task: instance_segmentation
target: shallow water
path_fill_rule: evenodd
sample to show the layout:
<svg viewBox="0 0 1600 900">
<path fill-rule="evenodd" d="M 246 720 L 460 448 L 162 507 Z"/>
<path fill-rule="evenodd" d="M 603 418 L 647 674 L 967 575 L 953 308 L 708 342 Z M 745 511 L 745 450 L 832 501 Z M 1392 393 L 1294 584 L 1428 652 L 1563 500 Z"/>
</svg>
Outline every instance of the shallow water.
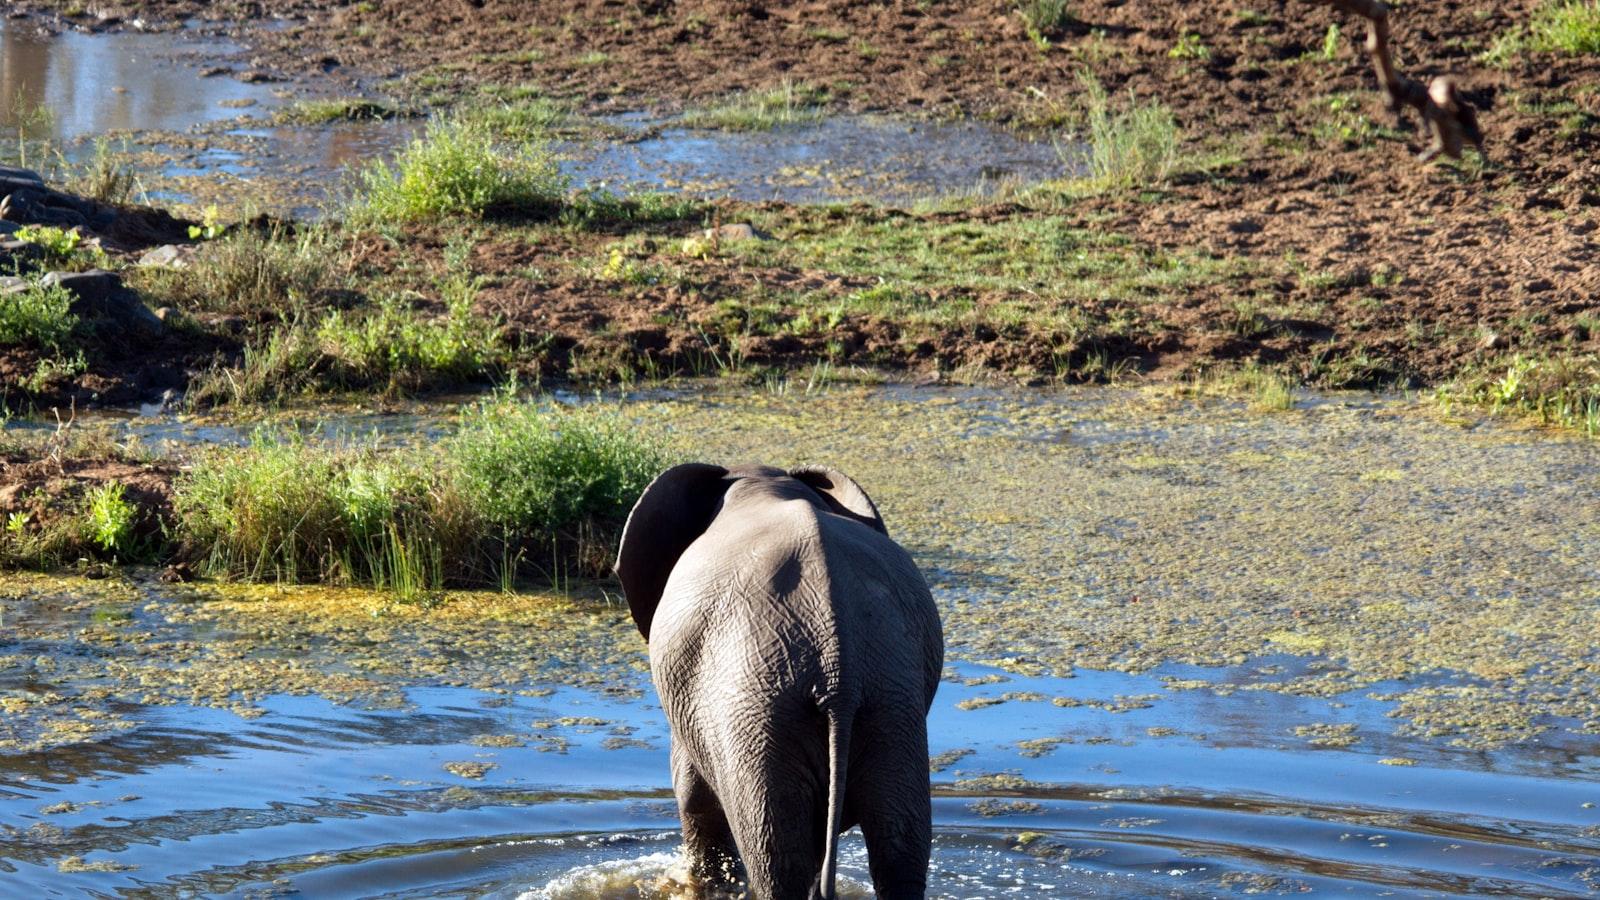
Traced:
<svg viewBox="0 0 1600 900">
<path fill-rule="evenodd" d="M 280 104 L 269 85 L 244 83 L 228 76 L 202 77 L 202 69 L 212 60 L 238 55 L 242 48 L 224 41 L 185 35 L 140 33 L 90 34 L 69 31 L 53 36 L 39 35 L 17 24 L 0 18 L 0 134 L 11 134 L 35 108 L 48 111 L 48 120 L 42 136 L 63 143 L 116 131 L 185 131 L 195 126 L 236 118 L 243 110 L 267 108 Z"/>
<path fill-rule="evenodd" d="M 1012 392 L 885 387 L 800 395 L 655 394 L 631 399 L 626 412 L 715 458 L 831 462 L 863 481 L 928 575 L 946 619 L 952 661 L 930 719 L 936 793 L 936 896 L 1208 896 L 1239 893 L 1591 896 L 1600 891 L 1600 667 L 1595 658 L 1600 452 L 1594 444 L 1490 423 L 1445 424 L 1419 403 L 1358 395 L 1304 397 L 1291 413 L 1257 414 L 1229 401 L 1196 402 L 1153 391 Z M 22 738 L 82 727 L 92 740 L 0 756 L 0 892 L 382 896 L 632 896 L 670 889 L 676 838 L 663 722 L 640 666 L 639 643 L 621 608 L 595 599 L 457 599 L 430 613 L 357 592 L 63 586 L 14 577 L 0 585 L 10 638 L 0 637 L 0 700 Z M 444 411 L 422 407 L 328 424 L 320 435 L 377 432 L 388 442 L 449 428 Z M 147 416 L 114 423 L 123 434 L 161 428 L 170 441 L 236 439 L 240 431 Z M 843 872 L 864 891 L 861 842 L 850 837 Z M 135 869 L 74 873 L 75 859 Z"/>
<path fill-rule="evenodd" d="M 250 68 L 239 46 L 190 34 L 75 33 L 44 37 L 0 19 L 0 138 L 12 138 L 27 111 L 41 107 L 51 112 L 47 134 L 74 160 L 89 152 L 83 139 L 109 132 L 123 133 L 140 166 L 151 168 L 149 199 L 160 203 L 206 200 L 244 182 L 263 186 L 251 194 L 271 206 L 311 217 L 351 167 L 391 155 L 422 129 L 415 119 L 313 126 L 271 125 L 270 116 L 294 94 L 308 95 L 305 86 L 241 83 L 232 73 Z M 976 123 L 916 123 L 875 116 L 841 116 L 766 132 L 697 131 L 675 127 L 671 121 L 629 115 L 590 122 L 615 138 L 556 142 L 555 149 L 576 186 L 628 191 L 671 191 L 695 196 L 799 202 L 854 200 L 899 203 L 1060 177 L 1066 167 L 1050 141 L 1030 140 Z M 201 77 L 204 67 L 221 61 L 231 71 L 216 77 Z"/>
</svg>

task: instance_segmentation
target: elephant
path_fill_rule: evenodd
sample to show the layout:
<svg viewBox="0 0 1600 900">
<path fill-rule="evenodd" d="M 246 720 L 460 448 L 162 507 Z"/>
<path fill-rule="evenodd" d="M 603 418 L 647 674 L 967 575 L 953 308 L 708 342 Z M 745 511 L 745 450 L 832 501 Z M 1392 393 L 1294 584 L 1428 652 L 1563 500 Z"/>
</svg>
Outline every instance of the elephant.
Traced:
<svg viewBox="0 0 1600 900">
<path fill-rule="evenodd" d="M 750 895 L 762 899 L 834 897 L 839 836 L 855 824 L 862 828 L 874 890 L 886 899 L 925 897 L 932 829 L 926 717 L 941 677 L 944 647 L 941 621 L 928 587 L 908 553 L 890 538 L 874 503 L 855 481 L 832 469 L 686 464 L 667 469 L 646 488 L 626 521 L 615 567 L 634 621 L 647 643 L 652 677 L 669 725 L 671 771 L 691 876 L 700 883 L 723 886 L 738 881 L 741 863 Z"/>
</svg>

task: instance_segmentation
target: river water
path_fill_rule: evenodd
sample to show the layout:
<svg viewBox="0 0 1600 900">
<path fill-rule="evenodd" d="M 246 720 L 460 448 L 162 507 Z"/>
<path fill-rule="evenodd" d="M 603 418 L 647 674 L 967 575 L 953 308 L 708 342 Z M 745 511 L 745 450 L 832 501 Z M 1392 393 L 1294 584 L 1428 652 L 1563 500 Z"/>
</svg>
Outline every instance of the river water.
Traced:
<svg viewBox="0 0 1600 900">
<path fill-rule="evenodd" d="M 936 897 L 1204 897 L 1236 894 L 1593 896 L 1600 888 L 1600 673 L 1595 654 L 1600 463 L 1594 444 L 1492 423 L 1452 421 L 1417 400 L 1305 395 L 1285 414 L 1142 389 L 1030 393 L 886 386 L 785 393 L 659 391 L 626 399 L 621 413 L 710 459 L 832 463 L 862 481 L 928 576 L 945 620 L 951 660 L 930 720 L 936 827 L 933 888 Z M 371 592 L 285 587 L 167 586 L 139 572 L 106 582 L 11 576 L 1 584 L 0 689 L 12 749 L 0 758 L 0 893 L 19 896 L 106 895 L 620 897 L 673 895 L 676 839 L 665 730 L 626 611 L 595 588 L 564 596 L 458 595 L 434 610 L 398 606 Z M 452 427 L 448 408 L 425 407 L 344 417 L 309 411 L 287 416 L 315 440 L 429 440 Z M 164 452 L 240 438 L 239 424 L 140 416 L 91 423 Z M 849 836 L 842 870 L 859 896 L 867 890 L 860 836 Z"/>
<path fill-rule="evenodd" d="M 305 126 L 281 123 L 274 115 L 294 99 L 328 91 L 327 85 L 241 81 L 253 69 L 244 48 L 195 27 L 177 32 L 38 35 L 23 24 L 0 19 L 0 156 L 22 127 L 51 142 L 69 160 L 83 159 L 90 151 L 89 138 L 110 134 L 144 174 L 150 200 L 191 203 L 242 192 L 268 207 L 309 216 L 341 186 L 349 169 L 389 156 L 422 131 L 417 119 Z M 769 131 L 737 132 L 683 128 L 670 118 L 625 114 L 569 123 L 579 131 L 590 125 L 609 138 L 556 141 L 553 148 L 576 187 L 604 187 L 618 192 L 667 191 L 694 196 L 796 202 L 864 200 L 900 204 L 955 194 L 980 193 L 1061 176 L 1065 165 L 1051 141 L 1027 139 L 976 123 L 910 122 L 882 116 L 837 116 Z"/>
</svg>

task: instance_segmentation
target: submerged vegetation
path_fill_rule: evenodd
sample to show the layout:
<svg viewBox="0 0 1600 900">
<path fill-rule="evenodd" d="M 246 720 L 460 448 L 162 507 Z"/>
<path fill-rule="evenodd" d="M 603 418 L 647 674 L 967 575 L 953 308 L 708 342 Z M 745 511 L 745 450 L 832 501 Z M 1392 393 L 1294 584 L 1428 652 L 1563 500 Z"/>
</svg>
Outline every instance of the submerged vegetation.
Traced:
<svg viewBox="0 0 1600 900">
<path fill-rule="evenodd" d="M 739 131 L 765 131 L 780 127 L 814 122 L 822 118 L 829 97 L 825 91 L 806 85 L 799 85 L 786 79 L 780 86 L 769 90 L 738 94 L 716 105 L 694 108 L 685 112 L 679 121 L 683 127 Z"/>
</svg>

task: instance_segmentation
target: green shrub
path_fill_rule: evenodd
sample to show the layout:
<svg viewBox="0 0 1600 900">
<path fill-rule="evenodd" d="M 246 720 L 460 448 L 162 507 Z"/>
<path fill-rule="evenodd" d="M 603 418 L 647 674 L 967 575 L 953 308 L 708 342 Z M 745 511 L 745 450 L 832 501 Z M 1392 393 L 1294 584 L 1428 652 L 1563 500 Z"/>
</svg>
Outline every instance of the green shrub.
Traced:
<svg viewBox="0 0 1600 900">
<path fill-rule="evenodd" d="M 572 545 L 583 570 L 602 570 L 630 507 L 652 478 L 666 466 L 669 457 L 660 442 L 639 436 L 634 427 L 613 413 L 583 409 L 548 411 L 529 405 L 496 400 L 480 404 L 464 414 L 460 430 L 446 448 L 446 455 L 458 469 L 462 493 L 492 531 L 524 538 L 536 536 Z"/>
<path fill-rule="evenodd" d="M 423 136 L 414 140 L 398 154 L 392 165 L 375 161 L 359 174 L 359 192 L 352 200 L 346 213 L 353 222 L 365 225 L 426 220 L 450 216 L 475 216 L 510 210 L 547 210 L 559 206 L 569 183 L 547 145 L 536 141 L 524 141 L 498 146 L 490 129 L 460 117 L 432 120 Z"/>
<path fill-rule="evenodd" d="M 597 576 L 607 569 L 630 504 L 669 460 L 656 439 L 637 435 L 612 413 L 585 410 L 550 411 L 500 398 L 465 411 L 458 433 L 439 447 L 391 451 L 315 446 L 293 435 L 258 434 L 246 449 L 218 449 L 203 457 L 175 487 L 176 529 L 185 551 L 209 575 L 231 578 L 367 584 L 412 597 L 451 584 L 504 584 L 533 568 L 553 576 L 576 571 Z"/>
<path fill-rule="evenodd" d="M 124 486 L 117 482 L 107 482 L 94 488 L 87 494 L 85 504 L 89 537 L 92 543 L 104 551 L 116 554 L 127 552 L 131 547 L 137 510 L 126 498 Z"/>
<path fill-rule="evenodd" d="M 1130 91 L 1125 109 L 1113 110 L 1110 99 L 1098 81 L 1086 76 L 1080 80 L 1085 93 L 1091 172 L 1094 178 L 1106 187 L 1139 187 L 1160 183 L 1175 173 L 1181 162 L 1180 146 L 1181 136 L 1171 109 L 1157 101 L 1141 102 Z"/>
<path fill-rule="evenodd" d="M 60 351 L 67 347 L 78 320 L 69 310 L 74 295 L 59 285 L 30 284 L 23 292 L 0 294 L 0 345 L 27 345 L 50 351 Z"/>
</svg>

